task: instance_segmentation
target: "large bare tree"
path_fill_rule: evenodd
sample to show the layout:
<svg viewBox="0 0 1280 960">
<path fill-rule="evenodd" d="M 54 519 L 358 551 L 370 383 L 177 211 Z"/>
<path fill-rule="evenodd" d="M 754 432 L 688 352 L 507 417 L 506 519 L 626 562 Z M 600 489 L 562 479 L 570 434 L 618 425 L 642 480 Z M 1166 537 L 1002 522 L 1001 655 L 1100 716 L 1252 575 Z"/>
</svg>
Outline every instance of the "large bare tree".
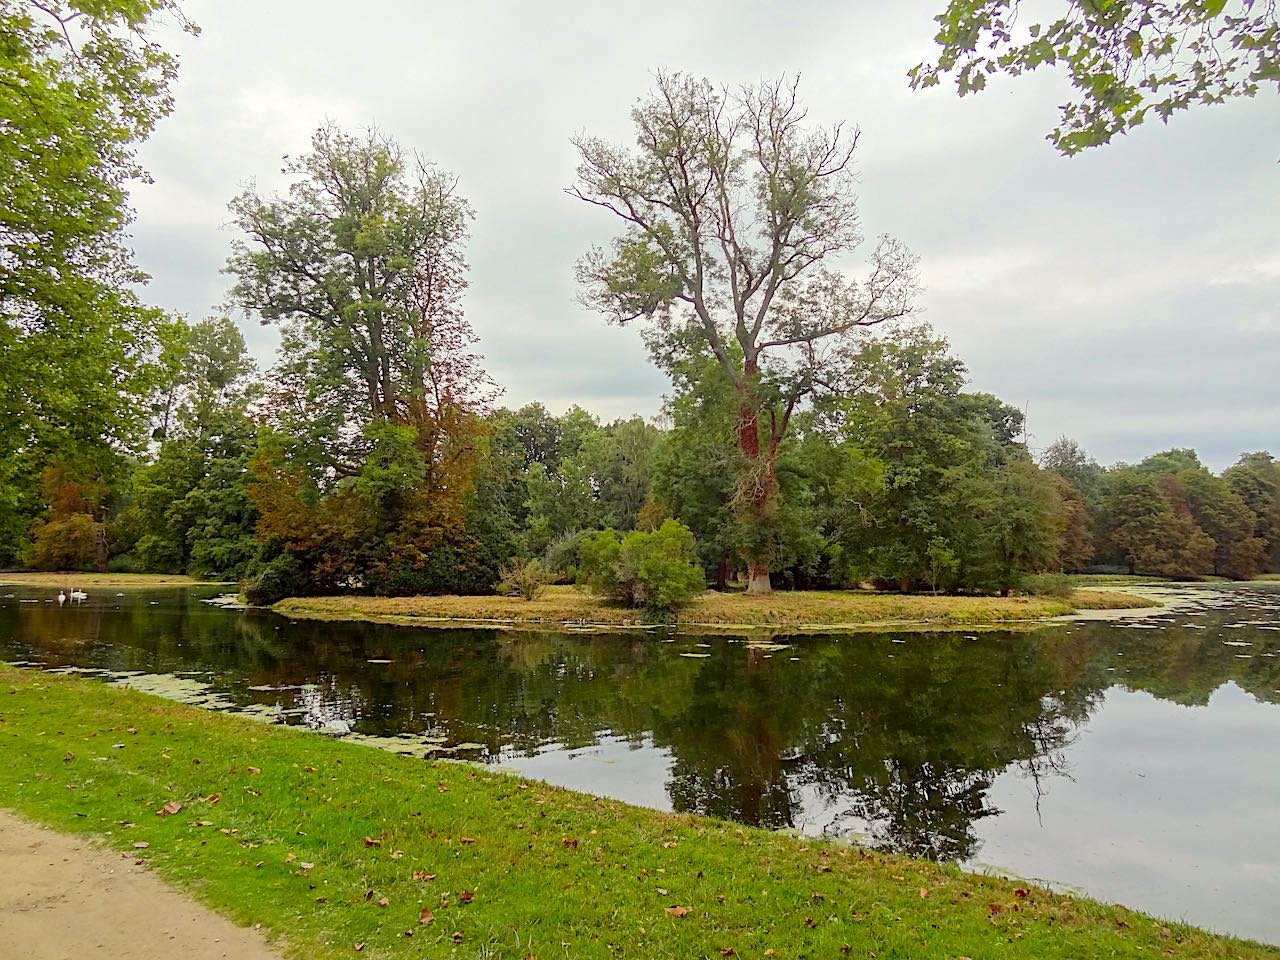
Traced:
<svg viewBox="0 0 1280 960">
<path fill-rule="evenodd" d="M 853 157 L 859 136 L 857 129 L 811 127 L 797 96 L 798 81 L 786 79 L 731 91 L 692 76 L 658 75 L 656 91 L 632 110 L 637 145 L 631 150 L 586 135 L 574 141 L 582 159 L 571 195 L 613 212 L 626 226 L 609 250 L 593 249 L 578 265 L 584 301 L 621 325 L 644 317 L 647 343 L 656 362 L 665 367 L 691 352 L 709 350 L 733 385 L 739 401 L 735 429 L 741 464 L 734 507 L 743 529 L 751 592 L 768 592 L 774 552 L 770 521 L 777 503 L 777 454 L 795 410 L 822 390 L 841 390 L 843 374 L 867 327 L 911 314 L 916 293 L 915 258 L 896 240 L 880 237 L 859 280 L 843 270 L 843 259 L 863 243 L 854 191 Z"/>
</svg>

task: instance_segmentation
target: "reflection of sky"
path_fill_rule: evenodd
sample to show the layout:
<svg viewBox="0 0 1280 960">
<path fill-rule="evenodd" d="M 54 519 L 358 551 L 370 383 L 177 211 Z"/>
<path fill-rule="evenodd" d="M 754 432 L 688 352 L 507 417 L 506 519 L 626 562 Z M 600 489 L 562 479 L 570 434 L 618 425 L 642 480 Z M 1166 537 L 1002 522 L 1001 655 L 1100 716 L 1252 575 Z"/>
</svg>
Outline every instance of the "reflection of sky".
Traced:
<svg viewBox="0 0 1280 960">
<path fill-rule="evenodd" d="M 524 775 L 571 789 L 625 799 L 629 803 L 666 811 L 673 809 L 668 791 L 672 762 L 669 751 L 655 748 L 648 736 L 639 744 L 603 733 L 593 745 L 567 750 L 557 744 L 548 744 L 533 757 L 513 750 L 503 754 L 499 765 Z M 601 779 L 607 779 L 608 787 L 602 791 Z"/>
<path fill-rule="evenodd" d="M 1280 742 L 1280 708 L 1259 702 L 1230 682 L 1213 693 L 1208 707 L 1187 707 L 1113 687 L 1067 753 L 1070 778 L 1053 776 L 1036 812 L 1033 781 L 1015 769 L 999 776 L 989 796 L 1004 815 L 979 821 L 980 860 L 1023 877 L 1088 889 L 1092 896 L 1167 917 L 1211 924 L 1241 936 L 1280 941 L 1280 806 L 1280 766 L 1275 763 L 1276 744 Z"/>
</svg>

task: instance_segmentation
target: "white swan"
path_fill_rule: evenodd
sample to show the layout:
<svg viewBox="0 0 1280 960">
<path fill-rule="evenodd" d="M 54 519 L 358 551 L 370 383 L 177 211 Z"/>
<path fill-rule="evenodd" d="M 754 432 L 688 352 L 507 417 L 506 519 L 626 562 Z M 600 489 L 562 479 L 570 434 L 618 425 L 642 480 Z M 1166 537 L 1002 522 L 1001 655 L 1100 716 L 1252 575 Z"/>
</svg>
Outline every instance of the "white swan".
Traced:
<svg viewBox="0 0 1280 960">
<path fill-rule="evenodd" d="M 60 591 L 57 597 L 57 601 L 60 606 L 64 604 L 67 598 L 65 592 Z"/>
<path fill-rule="evenodd" d="M 77 588 L 73 588 L 70 598 L 75 601 L 82 601 L 87 599 L 87 594 Z"/>
</svg>

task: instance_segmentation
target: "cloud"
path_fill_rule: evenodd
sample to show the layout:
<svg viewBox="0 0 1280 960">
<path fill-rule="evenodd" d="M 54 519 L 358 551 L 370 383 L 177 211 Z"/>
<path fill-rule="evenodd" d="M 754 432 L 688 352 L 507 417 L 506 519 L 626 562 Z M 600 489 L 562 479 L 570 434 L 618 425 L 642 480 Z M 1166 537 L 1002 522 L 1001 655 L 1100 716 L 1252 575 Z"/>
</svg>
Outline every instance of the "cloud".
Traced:
<svg viewBox="0 0 1280 960">
<path fill-rule="evenodd" d="M 1108 147 L 1066 161 L 1044 142 L 1065 85 L 1053 74 L 994 79 L 988 93 L 961 99 L 945 87 L 917 93 L 906 89 L 905 70 L 932 54 L 933 17 L 945 0 L 889 5 L 874 3 L 656 2 L 640 8 L 569 2 L 553 5 L 379 3 L 357 15 L 330 0 L 272 2 L 189 0 L 187 11 L 204 29 L 198 39 L 167 31 L 159 39 L 183 56 L 175 109 L 142 152 L 156 184 L 137 191 L 136 245 L 140 262 L 154 277 L 148 296 L 161 305 L 202 317 L 223 299 L 228 279 L 218 274 L 230 245 L 224 204 L 250 179 L 269 190 L 281 185 L 280 157 L 305 151 L 310 132 L 327 118 L 352 129 L 374 123 L 456 174 L 475 208 L 468 310 L 494 378 L 506 386 L 508 404 L 540 398 L 555 410 L 576 402 L 606 417 L 656 413 L 667 384 L 647 362 L 637 331 L 611 328 L 576 304 L 572 264 L 588 247 L 609 241 L 618 223 L 564 195 L 576 167 L 570 137 L 584 131 L 626 143 L 631 137 L 628 109 L 651 87 L 654 69 L 683 70 L 735 85 L 797 71 L 814 122 L 857 124 L 863 133 L 857 156 L 865 231 L 897 235 L 922 257 L 927 317 L 969 363 L 975 385 L 1028 408 L 1036 436 L 1073 435 L 1102 459 L 1136 459 L 1170 444 L 1197 446 L 1218 467 L 1246 448 L 1280 448 L 1280 392 L 1273 384 L 1280 314 L 1280 215 L 1274 98 L 1229 104 L 1144 127 Z M 245 328 L 262 361 L 269 361 L 275 335 L 246 320 Z"/>
</svg>

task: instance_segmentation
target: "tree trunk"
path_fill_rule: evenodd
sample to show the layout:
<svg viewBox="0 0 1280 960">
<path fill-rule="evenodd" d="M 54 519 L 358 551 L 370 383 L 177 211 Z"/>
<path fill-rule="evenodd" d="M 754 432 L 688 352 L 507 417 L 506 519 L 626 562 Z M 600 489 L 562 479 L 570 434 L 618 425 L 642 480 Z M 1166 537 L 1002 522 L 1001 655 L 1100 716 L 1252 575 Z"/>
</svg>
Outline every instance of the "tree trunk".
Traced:
<svg viewBox="0 0 1280 960">
<path fill-rule="evenodd" d="M 761 450 L 758 414 L 752 398 L 744 398 L 737 423 L 737 435 L 739 450 L 745 462 L 742 483 L 743 488 L 738 491 L 741 519 L 754 526 L 760 526 L 773 505 L 773 497 L 776 487 L 772 444 L 767 452 Z M 766 556 L 748 556 L 748 594 L 766 594 L 771 592 L 771 582 Z"/>
<path fill-rule="evenodd" d="M 109 553 L 109 546 L 106 533 L 105 522 L 98 526 L 95 536 L 95 556 L 97 572 L 103 574 L 108 573 Z"/>
<path fill-rule="evenodd" d="M 754 560 L 748 562 L 748 584 L 746 592 L 750 594 L 768 594 L 772 590 L 769 570 L 765 564 Z"/>
</svg>

